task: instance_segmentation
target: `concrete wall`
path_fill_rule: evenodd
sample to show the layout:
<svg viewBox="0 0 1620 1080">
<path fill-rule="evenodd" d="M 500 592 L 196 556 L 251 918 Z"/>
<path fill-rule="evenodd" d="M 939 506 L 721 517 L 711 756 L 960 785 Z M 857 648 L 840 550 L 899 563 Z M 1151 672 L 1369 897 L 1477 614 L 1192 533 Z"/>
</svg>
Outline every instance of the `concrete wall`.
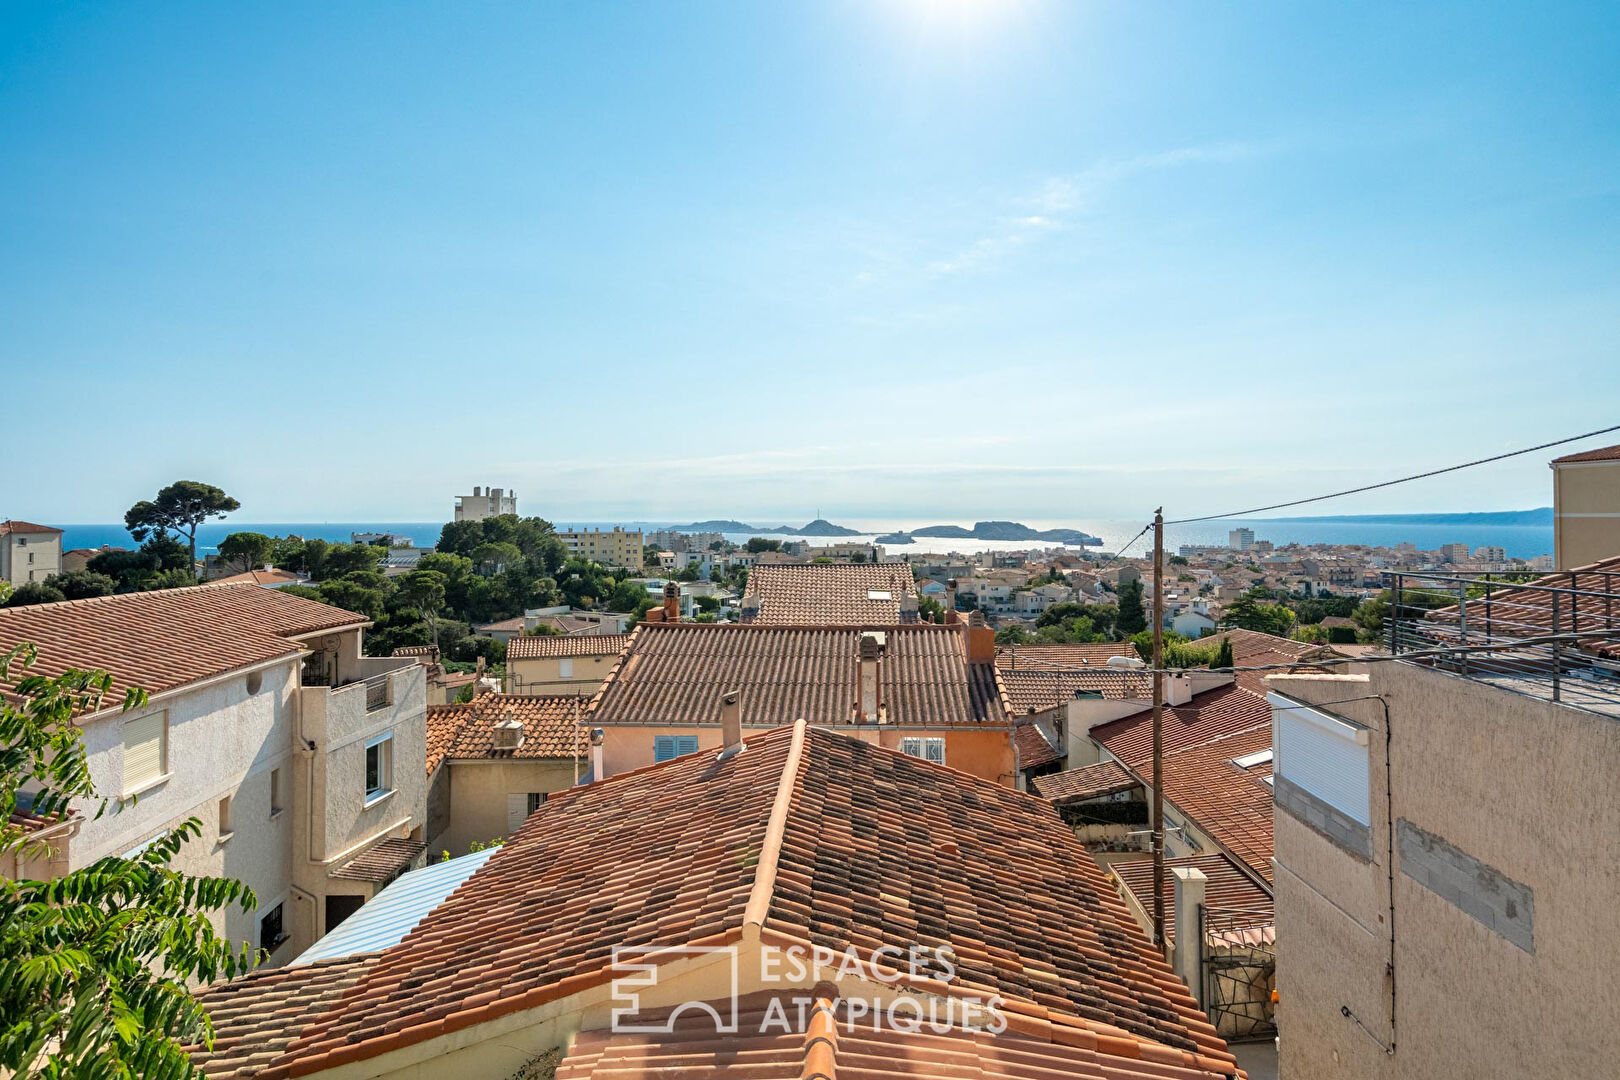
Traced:
<svg viewBox="0 0 1620 1080">
<path fill-rule="evenodd" d="M 1560 570 L 1576 567 L 1620 554 L 1620 461 L 1572 463 L 1554 466 L 1555 532 L 1556 565 Z"/>
<path fill-rule="evenodd" d="M 1279 803 L 1275 816 L 1280 1060 L 1282 1075 L 1307 1077 L 1610 1076 L 1620 1047 L 1620 995 L 1612 977 L 1620 962 L 1614 903 L 1620 872 L 1620 722 L 1407 664 L 1368 665 L 1369 684 L 1272 679 L 1272 688 L 1298 701 L 1318 704 L 1371 693 L 1389 701 L 1392 734 L 1387 787 L 1384 712 L 1376 700 L 1324 705 L 1324 710 L 1370 728 L 1371 859 L 1349 851 L 1328 833 Z M 1387 975 L 1393 924 L 1395 1028 L 1390 1027 L 1391 985 Z M 1390 904 L 1392 830 L 1394 842 L 1393 919 Z M 1342 1014 L 1346 1007 L 1365 1024 L 1365 1032 Z M 1387 1055 L 1368 1035 L 1397 1046 Z"/>
<path fill-rule="evenodd" d="M 473 843 L 483 843 L 510 835 L 508 794 L 549 793 L 568 789 L 576 782 L 574 761 L 503 758 L 499 759 L 451 760 L 440 769 L 449 804 L 448 819 L 440 833 L 430 835 L 429 854 L 436 858 L 445 849 L 454 857 L 466 854 Z M 588 769 L 588 761 L 581 761 L 580 775 Z"/>
<path fill-rule="evenodd" d="M 589 698 L 599 689 L 618 656 L 612 654 L 600 656 L 582 656 L 567 658 L 541 658 L 508 660 L 507 692 L 516 694 L 551 695 L 581 693 L 588 705 Z M 561 674 L 561 659 L 571 660 L 572 674 L 566 679 Z"/>
</svg>

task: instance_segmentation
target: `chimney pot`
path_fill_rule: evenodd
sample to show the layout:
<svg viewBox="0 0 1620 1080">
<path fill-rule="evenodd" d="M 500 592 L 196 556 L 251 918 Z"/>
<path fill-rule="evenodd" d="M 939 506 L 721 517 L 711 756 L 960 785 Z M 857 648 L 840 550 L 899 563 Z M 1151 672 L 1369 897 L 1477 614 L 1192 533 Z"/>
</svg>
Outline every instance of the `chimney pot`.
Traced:
<svg viewBox="0 0 1620 1080">
<path fill-rule="evenodd" d="M 742 722 L 740 700 L 740 691 L 734 690 L 724 694 L 721 700 L 721 722 L 723 747 L 719 759 L 724 760 L 744 750 L 745 746 L 742 737 Z"/>
</svg>

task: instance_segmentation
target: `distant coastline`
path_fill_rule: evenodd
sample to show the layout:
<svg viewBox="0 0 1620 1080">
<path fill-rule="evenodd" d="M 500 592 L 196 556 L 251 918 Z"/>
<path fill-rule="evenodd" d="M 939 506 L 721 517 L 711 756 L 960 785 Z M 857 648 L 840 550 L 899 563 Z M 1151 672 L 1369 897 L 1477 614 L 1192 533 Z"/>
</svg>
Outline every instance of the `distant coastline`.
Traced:
<svg viewBox="0 0 1620 1080">
<path fill-rule="evenodd" d="M 1519 511 L 1419 514 L 1302 516 L 1252 519 L 1253 523 L 1278 522 L 1324 524 L 1391 524 L 1481 526 L 1495 525 L 1510 526 L 1538 526 L 1551 527 L 1554 523 L 1554 507 L 1541 507 Z"/>
</svg>

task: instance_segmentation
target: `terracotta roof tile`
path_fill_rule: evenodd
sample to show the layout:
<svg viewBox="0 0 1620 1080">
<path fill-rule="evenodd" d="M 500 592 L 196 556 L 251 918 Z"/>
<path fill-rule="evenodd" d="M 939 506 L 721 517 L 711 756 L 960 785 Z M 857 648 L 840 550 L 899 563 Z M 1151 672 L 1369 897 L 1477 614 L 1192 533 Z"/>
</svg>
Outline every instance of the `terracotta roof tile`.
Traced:
<svg viewBox="0 0 1620 1080">
<path fill-rule="evenodd" d="M 758 613 L 749 620 L 758 625 L 808 625 L 897 624 L 903 621 L 901 597 L 916 597 L 915 582 L 910 568 L 900 564 L 834 564 L 779 564 L 757 565 L 749 572 L 743 606 L 758 605 Z M 916 608 L 905 614 L 905 621 L 916 621 Z"/>
<path fill-rule="evenodd" d="M 467 703 L 428 706 L 426 712 L 427 740 L 426 772 L 431 775 L 443 760 L 506 757 L 525 759 L 570 758 L 581 751 L 579 725 L 589 701 L 574 695 L 527 696 L 485 692 Z M 515 750 L 494 749 L 494 726 L 509 718 L 520 720 L 523 726 L 523 743 Z"/>
<path fill-rule="evenodd" d="M 722 761 L 701 752 L 553 795 L 491 859 L 396 946 L 382 953 L 290 1042 L 277 1039 L 265 1078 L 299 1075 L 493 1019 L 610 979 L 611 948 L 738 941 L 746 923 L 779 940 L 871 951 L 882 945 L 950 945 L 961 993 L 1000 994 L 1016 1005 L 1020 1025 L 1099 1053 L 1089 1076 L 1180 1076 L 1169 1065 L 1235 1072 L 1231 1057 L 1191 998 L 1145 941 L 1115 890 L 1047 802 L 829 730 L 799 724 L 751 736 L 746 751 Z M 582 1038 L 574 1066 L 585 1069 L 609 1053 L 607 1043 Z M 1012 1043 L 995 1042 L 992 1054 L 1013 1054 Z"/>
<path fill-rule="evenodd" d="M 307 580 L 292 572 L 279 569 L 255 569 L 245 572 L 215 579 L 211 584 L 252 584 L 264 587 L 272 587 L 290 584 L 298 584 Z"/>
<path fill-rule="evenodd" d="M 1077 696 L 1095 695 L 1118 700 L 1150 700 L 1152 692 L 1151 678 L 1139 672 L 1098 667 L 1090 671 L 1032 666 L 1015 669 L 997 666 L 996 677 L 1003 700 L 1010 715 L 1023 716 L 1058 708 Z"/>
<path fill-rule="evenodd" d="M 266 969 L 201 989 L 197 995 L 213 1023 L 216 1038 L 211 1052 L 192 1047 L 191 1060 L 208 1078 L 253 1077 L 268 1063 L 276 1059 L 308 1021 L 336 1002 L 374 964 L 377 954 L 360 954 L 301 966 Z"/>
<path fill-rule="evenodd" d="M 1218 910 L 1218 921 L 1223 931 L 1239 928 L 1271 927 L 1275 919 L 1273 896 L 1224 854 L 1214 853 L 1165 860 L 1165 892 L 1167 899 L 1165 914 L 1166 937 L 1174 940 L 1174 905 L 1167 900 L 1173 895 L 1174 868 L 1196 868 L 1206 875 L 1206 906 Z M 1147 913 L 1153 909 L 1153 865 L 1150 859 L 1110 863 L 1108 870 Z"/>
<path fill-rule="evenodd" d="M 1618 445 L 1566 455 L 1552 460 L 1552 465 L 1587 462 L 1612 461 L 1620 460 L 1620 445 Z"/>
<path fill-rule="evenodd" d="M 64 531 L 57 528 L 21 521 L 8 519 L 0 522 L 0 535 L 23 534 L 60 534 Z"/>
<path fill-rule="evenodd" d="M 1135 646 L 1129 642 L 1098 642 L 1089 643 L 1047 644 L 1008 646 L 997 648 L 996 662 L 997 668 L 1014 668 L 1044 664 L 1104 666 L 1109 658 L 1118 656 L 1132 658 L 1139 657 Z"/>
<path fill-rule="evenodd" d="M 721 695 L 740 689 L 744 723 L 773 726 L 803 718 L 814 724 L 847 723 L 856 700 L 861 626 L 800 627 L 679 623 L 641 625 L 597 696 L 592 719 L 596 723 L 648 722 L 690 724 L 717 723 Z M 1006 723 L 990 663 L 970 664 L 965 659 L 962 628 L 929 624 L 875 627 L 887 636 L 880 672 L 880 697 L 890 724 L 927 727 Z"/>
<path fill-rule="evenodd" d="M 328 876 L 336 879 L 374 883 L 388 882 L 425 851 L 426 842 L 402 837 L 391 837 L 374 844 L 359 855 L 330 872 Z"/>
<path fill-rule="evenodd" d="M 1138 787 L 1141 783 L 1116 761 L 1105 761 L 1099 763 L 1034 778 L 1031 783 L 1035 793 L 1059 805 L 1102 797 Z"/>
<path fill-rule="evenodd" d="M 1024 769 L 1043 766 L 1059 760 L 1063 757 L 1063 751 L 1050 740 L 1038 725 L 1032 722 L 1017 723 L 1013 734 L 1019 768 Z"/>
<path fill-rule="evenodd" d="M 1271 881 L 1272 833 L 1272 790 L 1263 780 L 1270 770 L 1244 770 L 1231 760 L 1271 746 L 1271 710 L 1264 697 L 1239 685 L 1231 684 L 1195 695 L 1188 704 L 1164 709 L 1164 796 L 1264 880 Z M 1151 709 L 1094 728 L 1090 735 L 1139 777 L 1151 777 Z"/>
<path fill-rule="evenodd" d="M 107 707 L 119 705 L 126 690 L 135 686 L 154 694 L 243 667 L 299 653 L 300 647 L 287 638 L 368 623 L 364 616 L 282 592 L 249 585 L 214 584 L 0 609 L 0 652 L 24 641 L 38 645 L 38 660 L 29 672 L 53 677 L 70 667 L 104 669 L 113 676 Z"/>
<path fill-rule="evenodd" d="M 507 643 L 507 660 L 541 658 L 612 655 L 619 653 L 630 643 L 631 634 L 579 634 L 563 636 L 553 635 L 526 635 L 515 637 Z"/>
</svg>

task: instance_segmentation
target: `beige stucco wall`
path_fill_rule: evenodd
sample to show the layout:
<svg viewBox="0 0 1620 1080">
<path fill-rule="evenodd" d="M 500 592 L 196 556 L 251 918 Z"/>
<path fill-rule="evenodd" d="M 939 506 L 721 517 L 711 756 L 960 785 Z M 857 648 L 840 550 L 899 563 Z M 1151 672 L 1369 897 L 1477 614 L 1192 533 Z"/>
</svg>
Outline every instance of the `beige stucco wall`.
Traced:
<svg viewBox="0 0 1620 1080">
<path fill-rule="evenodd" d="M 449 814 L 447 827 L 435 837 L 430 837 L 430 854 L 436 857 L 445 850 L 453 857 L 466 854 L 473 843 L 483 843 L 509 835 L 508 794 L 550 793 L 567 789 L 575 783 L 575 766 L 572 760 L 505 759 L 451 760 L 440 771 L 447 773 L 440 781 L 448 786 Z M 581 761 L 580 774 L 588 768 L 588 761 Z"/>
<path fill-rule="evenodd" d="M 507 691 L 516 694 L 539 695 L 581 694 L 588 705 L 589 698 L 599 689 L 617 658 L 617 654 L 598 656 L 582 656 L 566 658 L 540 658 L 508 660 Z M 570 659 L 572 672 L 568 679 L 561 675 L 561 659 Z"/>
<path fill-rule="evenodd" d="M 1280 807 L 1275 815 L 1279 1009 L 1282 1075 L 1294 1077 L 1607 1076 L 1620 1049 L 1620 994 L 1613 979 L 1620 961 L 1615 902 L 1620 874 L 1620 722 L 1405 664 L 1368 665 L 1369 684 L 1272 680 L 1274 688 L 1297 700 L 1318 703 L 1371 693 L 1384 696 L 1391 710 L 1392 815 L 1386 808 L 1383 710 L 1375 700 L 1325 706 L 1325 710 L 1371 728 L 1372 862 L 1356 859 Z M 1389 818 L 1406 819 L 1533 891 L 1534 952 L 1527 952 L 1400 870 L 1398 854 L 1394 879 L 1396 1052 L 1389 1056 L 1340 1012 L 1348 1006 L 1380 1040 L 1389 1041 Z"/>
<path fill-rule="evenodd" d="M 1556 565 L 1561 569 L 1577 567 L 1620 554 L 1620 461 L 1563 464 L 1554 466 L 1555 531 Z"/>
<path fill-rule="evenodd" d="M 0 579 L 18 585 L 34 582 L 42 582 L 48 577 L 59 572 L 61 567 L 61 533 L 27 533 L 0 535 Z"/>
<path fill-rule="evenodd" d="M 297 660 L 287 660 L 261 670 L 260 691 L 249 694 L 247 673 L 205 683 L 128 714 L 115 712 L 88 721 L 83 734 L 92 780 L 99 791 L 120 794 L 123 786 L 123 723 L 128 719 L 166 708 L 168 716 L 168 777 L 113 814 L 82 822 L 66 846 L 65 869 L 79 869 L 104 856 L 122 854 L 193 816 L 201 820 L 202 833 L 184 845 L 172 866 L 190 875 L 236 877 L 255 891 L 259 908 L 245 912 L 235 905 L 211 919 L 231 940 L 257 942 L 259 913 L 289 900 L 291 824 L 292 734 L 296 720 Z M 271 815 L 271 770 L 281 769 L 283 812 Z M 231 836 L 222 840 L 219 827 L 219 799 L 231 795 Z M 295 932 L 294 907 L 289 901 L 283 907 L 285 928 Z M 282 963 L 293 954 L 285 944 L 271 960 Z"/>
</svg>

